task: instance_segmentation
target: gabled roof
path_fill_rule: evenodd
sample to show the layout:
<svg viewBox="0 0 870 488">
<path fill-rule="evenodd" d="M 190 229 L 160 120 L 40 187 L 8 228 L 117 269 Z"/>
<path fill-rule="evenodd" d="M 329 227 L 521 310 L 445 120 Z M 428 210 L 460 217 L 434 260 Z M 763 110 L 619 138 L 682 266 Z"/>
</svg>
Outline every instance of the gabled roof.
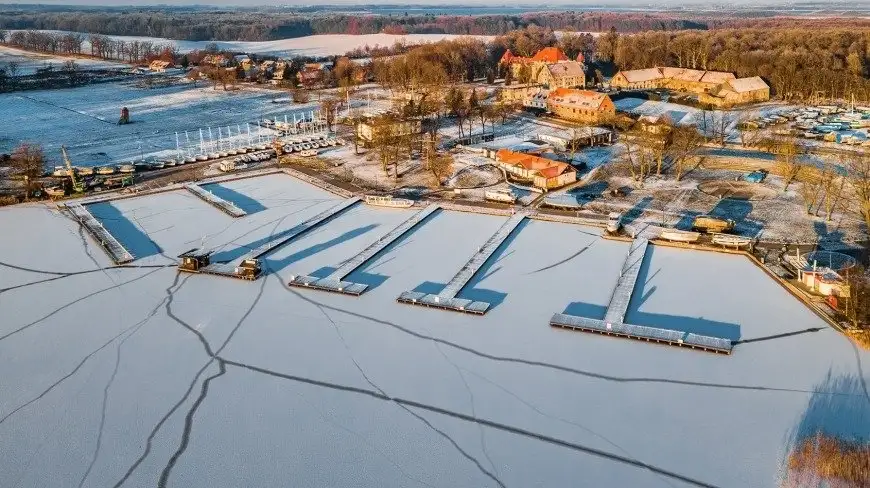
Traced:
<svg viewBox="0 0 870 488">
<path fill-rule="evenodd" d="M 706 71 L 700 82 L 717 84 L 722 83 L 728 80 L 732 80 L 736 78 L 734 74 L 729 72 L 710 71 Z"/>
<path fill-rule="evenodd" d="M 682 81 L 691 82 L 699 82 L 705 74 L 705 71 L 700 70 L 680 68 L 665 67 L 661 69 L 662 73 L 665 78 L 670 78 Z"/>
<path fill-rule="evenodd" d="M 655 80 L 663 78 L 662 71 L 658 68 L 646 68 L 648 69 L 643 69 L 620 71 L 617 75 L 621 74 L 630 83 L 635 83 Z"/>
<path fill-rule="evenodd" d="M 726 83 L 737 93 L 741 93 L 763 89 L 768 89 L 769 87 L 763 79 L 758 76 L 745 78 L 733 79 Z"/>
<path fill-rule="evenodd" d="M 540 50 L 532 57 L 532 61 L 548 63 L 554 63 L 562 61 L 569 61 L 568 57 L 558 47 L 547 47 Z"/>
<path fill-rule="evenodd" d="M 567 163 L 555 161 L 541 157 L 524 153 L 516 152 L 506 149 L 499 149 L 496 154 L 497 160 L 513 166 L 520 166 L 527 170 L 532 171 L 546 178 L 554 178 L 568 171 L 573 171 L 573 168 Z"/>
<path fill-rule="evenodd" d="M 595 92 L 587 90 L 580 90 L 563 88 L 559 88 L 551 91 L 547 101 L 555 104 L 571 106 L 576 108 L 593 109 L 599 109 L 604 101 L 610 98 L 607 94 Z"/>
<path fill-rule="evenodd" d="M 567 61 L 569 62 L 556 63 L 548 65 L 547 67 L 551 75 L 555 78 L 559 78 L 569 76 L 580 76 L 584 75 L 583 65 L 575 61 Z"/>
<path fill-rule="evenodd" d="M 510 63 L 515 56 L 512 53 L 509 48 L 508 50 L 506 50 L 502 57 L 501 57 L 499 62 L 502 63 Z"/>
</svg>

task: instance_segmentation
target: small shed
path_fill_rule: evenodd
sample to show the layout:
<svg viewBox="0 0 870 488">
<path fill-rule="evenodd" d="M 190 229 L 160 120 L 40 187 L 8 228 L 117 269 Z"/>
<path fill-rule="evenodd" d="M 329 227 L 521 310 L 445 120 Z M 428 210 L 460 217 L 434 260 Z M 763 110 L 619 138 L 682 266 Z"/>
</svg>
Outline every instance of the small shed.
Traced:
<svg viewBox="0 0 870 488">
<path fill-rule="evenodd" d="M 198 272 L 203 268 L 210 264 L 210 257 L 213 251 L 206 250 L 199 248 L 194 248 L 179 255 L 178 258 L 182 260 L 179 264 L 179 271 Z"/>
</svg>

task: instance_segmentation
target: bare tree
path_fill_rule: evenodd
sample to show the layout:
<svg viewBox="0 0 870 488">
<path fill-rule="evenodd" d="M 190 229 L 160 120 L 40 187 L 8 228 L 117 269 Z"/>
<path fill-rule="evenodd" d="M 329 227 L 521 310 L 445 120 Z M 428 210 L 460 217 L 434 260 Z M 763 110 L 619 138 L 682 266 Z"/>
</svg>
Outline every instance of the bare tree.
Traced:
<svg viewBox="0 0 870 488">
<path fill-rule="evenodd" d="M 11 155 L 10 165 L 16 173 L 26 177 L 30 181 L 41 176 L 44 170 L 45 157 L 42 147 L 37 144 L 27 142 L 23 142 L 14 149 Z"/>
<path fill-rule="evenodd" d="M 332 131 L 335 120 L 337 107 L 339 106 L 340 100 L 336 98 L 329 97 L 321 100 L 321 111 L 325 117 L 328 130 Z"/>
<path fill-rule="evenodd" d="M 775 152 L 778 165 L 785 179 L 784 191 L 787 191 L 788 187 L 796 178 L 800 172 L 801 166 L 798 157 L 802 152 L 802 146 L 795 138 L 788 136 L 781 136 L 776 140 L 775 147 Z"/>
<path fill-rule="evenodd" d="M 846 160 L 846 167 L 848 175 L 848 181 L 853 191 L 855 202 L 855 206 L 863 217 L 866 227 L 870 230 L 870 155 L 865 154 L 863 151 L 851 153 Z"/>
<path fill-rule="evenodd" d="M 453 173 L 453 157 L 448 153 L 438 153 L 429 158 L 428 166 L 429 170 L 432 174 L 435 187 L 440 186 L 442 179 Z"/>
<path fill-rule="evenodd" d="M 625 149 L 624 153 L 631 177 L 638 183 L 638 186 L 642 188 L 645 180 L 650 174 L 654 160 L 653 156 L 645 144 L 645 137 L 641 130 L 634 128 L 624 134 L 621 140 Z"/>
<path fill-rule="evenodd" d="M 672 130 L 669 151 L 675 170 L 675 178 L 678 182 L 684 173 L 687 165 L 691 160 L 697 156 L 699 150 L 703 144 L 703 137 L 693 126 L 677 126 Z"/>
</svg>

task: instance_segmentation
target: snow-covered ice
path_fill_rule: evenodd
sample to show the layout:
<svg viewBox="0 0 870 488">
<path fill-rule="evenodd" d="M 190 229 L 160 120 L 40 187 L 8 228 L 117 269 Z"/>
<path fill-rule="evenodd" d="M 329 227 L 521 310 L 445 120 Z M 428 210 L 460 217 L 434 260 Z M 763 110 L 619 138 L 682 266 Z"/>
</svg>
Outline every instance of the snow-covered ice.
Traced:
<svg viewBox="0 0 870 488">
<path fill-rule="evenodd" d="M 41 143 L 48 157 L 60 162 L 60 145 L 66 145 L 74 164 L 88 165 L 125 162 L 143 157 L 174 157 L 176 146 L 175 132 L 179 132 L 182 148 L 188 143 L 183 131 L 187 131 L 191 143 L 198 145 L 200 140 L 199 129 L 204 129 L 205 143 L 209 143 L 208 127 L 213 127 L 212 137 L 217 140 L 219 126 L 226 135 L 227 126 L 235 136 L 241 126 L 242 135 L 247 136 L 246 124 L 267 118 L 300 116 L 316 109 L 316 101 L 306 104 L 272 103 L 282 92 L 251 88 L 227 92 L 199 82 L 197 87 L 186 85 L 147 89 L 138 88 L 122 83 L 107 83 L 67 89 L 32 91 L 18 93 L 0 94 L 0 116 L 4 122 L 0 126 L 0 152 L 10 152 L 19 142 L 28 141 Z M 131 124 L 117 125 L 121 108 L 126 106 L 130 110 Z M 272 130 L 262 130 L 265 136 L 271 138 Z M 256 136 L 257 126 L 252 124 L 252 130 Z"/>
<path fill-rule="evenodd" d="M 870 441 L 870 399 L 866 392 L 870 354 L 858 350 L 743 257 L 653 247 L 644 262 L 626 319 L 651 324 L 723 328 L 744 341 L 727 357 L 549 328 L 548 319 L 555 312 L 602 316 L 629 245 L 600 238 L 598 229 L 532 220 L 523 223 L 459 296 L 493 303 L 490 313 L 480 317 L 400 305 L 395 298 L 404 290 L 437 291 L 506 219 L 502 217 L 442 211 L 347 278 L 372 286 L 361 298 L 287 288 L 289 276 L 339 266 L 415 211 L 358 206 L 266 257 L 267 276 L 255 282 L 176 272 L 169 257 L 202 243 L 226 254 L 265 239 L 337 203 L 338 198 L 283 174 L 221 183 L 223 197 L 250 208 L 248 216 L 235 220 L 184 190 L 105 203 L 93 211 L 127 244 L 152 249 L 129 268 L 113 268 L 98 246 L 52 206 L 30 205 L 0 208 L 0 227 L 27 231 L 0 233 L 0 477 L 7 486 L 126 486 L 296 486 L 694 486 L 777 486 L 787 451 L 796 436 L 815 428 L 838 429 L 839 434 Z"/>
</svg>

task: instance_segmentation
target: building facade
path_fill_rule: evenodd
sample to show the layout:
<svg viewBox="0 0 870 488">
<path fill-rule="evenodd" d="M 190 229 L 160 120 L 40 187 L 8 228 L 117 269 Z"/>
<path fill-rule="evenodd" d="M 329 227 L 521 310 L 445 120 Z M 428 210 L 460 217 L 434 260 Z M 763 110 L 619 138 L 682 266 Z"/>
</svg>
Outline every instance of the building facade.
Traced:
<svg viewBox="0 0 870 488">
<path fill-rule="evenodd" d="M 577 181 L 577 171 L 569 164 L 533 155 L 513 151 L 506 149 L 500 149 L 495 154 L 496 165 L 515 178 L 532 183 L 535 187 L 545 190 L 555 189 Z"/>
<path fill-rule="evenodd" d="M 550 91 L 547 100 L 547 107 L 550 112 L 560 118 L 572 121 L 595 124 L 602 123 L 616 115 L 615 105 L 607 94 L 584 90 L 560 88 Z"/>
<path fill-rule="evenodd" d="M 611 87 L 629 90 L 652 89 L 663 89 L 693 93 L 698 95 L 699 101 L 717 107 L 724 107 L 747 103 L 767 101 L 770 97 L 770 87 L 759 76 L 737 79 L 733 73 L 668 67 L 657 67 L 644 69 L 619 71 L 610 81 Z"/>
</svg>

